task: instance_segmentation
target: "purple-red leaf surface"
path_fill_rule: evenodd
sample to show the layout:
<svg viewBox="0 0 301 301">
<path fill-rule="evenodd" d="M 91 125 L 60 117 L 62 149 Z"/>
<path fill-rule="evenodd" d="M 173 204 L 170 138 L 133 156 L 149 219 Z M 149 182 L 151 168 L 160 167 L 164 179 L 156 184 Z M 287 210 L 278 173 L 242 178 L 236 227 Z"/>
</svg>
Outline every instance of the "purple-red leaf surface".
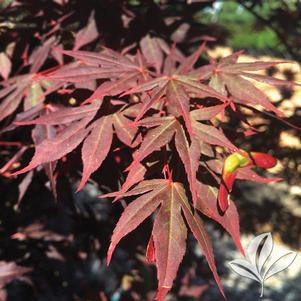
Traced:
<svg viewBox="0 0 301 301">
<path fill-rule="evenodd" d="M 83 28 L 75 34 L 75 44 L 73 50 L 77 50 L 83 46 L 92 42 L 98 37 L 98 32 L 95 20 L 94 18 L 94 14 L 91 14 L 91 15 L 88 21 L 88 24 Z"/>
<path fill-rule="evenodd" d="M 16 279 L 22 279 L 22 275 L 31 271 L 31 269 L 29 268 L 20 266 L 13 262 L 0 261 L 0 289 L 2 288 L 13 280 Z"/>
<path fill-rule="evenodd" d="M 99 168 L 103 161 L 106 157 L 109 151 L 111 146 L 113 133 L 112 124 L 112 118 L 109 114 L 109 116 L 105 116 L 99 119 L 93 123 L 93 127 L 91 132 L 85 140 L 82 147 L 82 151 L 83 173 L 82 178 L 77 190 L 77 191 L 81 190 L 89 178 L 91 174 Z"/>
<path fill-rule="evenodd" d="M 107 256 L 109 263 L 116 247 L 122 238 L 135 229 L 147 218 L 154 214 L 153 230 L 147 248 L 147 262 L 156 264 L 158 279 L 157 300 L 162 301 L 171 289 L 186 249 L 187 227 L 191 230 L 207 261 L 222 295 L 224 294 L 215 263 L 211 241 L 201 218 L 203 214 L 219 223 L 231 236 L 238 249 L 243 253 L 239 231 L 239 219 L 236 207 L 228 196 L 235 178 L 263 182 L 275 181 L 280 178 L 263 178 L 249 168 L 256 166 L 266 168 L 276 165 L 276 160 L 268 155 L 253 152 L 247 159 L 236 146 L 237 141 L 231 138 L 239 136 L 239 129 L 232 129 L 227 125 L 229 107 L 236 112 L 235 117 L 251 126 L 234 104 L 259 106 L 280 116 L 284 115 L 253 82 L 256 81 L 277 86 L 292 86 L 297 84 L 256 73 L 263 69 L 273 67 L 282 62 L 270 62 L 238 63 L 241 51 L 217 61 L 209 57 L 209 64 L 196 67 L 201 63 L 200 56 L 205 56 L 206 44 L 202 44 L 186 58 L 174 44 L 171 48 L 162 39 L 145 35 L 140 42 L 128 46 L 120 52 L 104 47 L 98 52 L 77 50 L 86 45 L 93 47 L 98 37 L 104 35 L 98 31 L 93 13 L 85 26 L 77 32 L 72 32 L 75 42 L 68 51 L 60 48 L 65 44 L 52 34 L 60 29 L 60 20 L 41 40 L 41 44 L 33 49 L 26 48 L 23 55 L 24 65 L 19 69 L 11 65 L 5 52 L 0 53 L 1 76 L 5 79 L 1 82 L 0 99 L 0 119 L 5 125 L 2 132 L 12 131 L 18 126 L 30 126 L 19 130 L 32 131 L 32 139 L 21 145 L 21 151 L 34 147 L 35 152 L 29 164 L 11 175 L 32 171 L 20 187 L 23 194 L 36 173 L 32 170 L 41 165 L 45 170 L 55 194 L 57 162 L 76 149 L 80 149 L 83 168 L 82 177 L 77 190 L 82 189 L 92 174 L 114 159 L 114 174 L 116 181 L 109 187 L 100 179 L 99 187 L 105 191 L 111 191 L 119 186 L 119 191 L 104 194 L 100 197 L 114 197 L 113 202 L 128 197 L 132 200 L 125 208 L 114 230 Z M 242 156 L 237 170 L 223 169 L 224 157 L 234 152 Z M 206 184 L 211 178 L 221 185 L 219 189 Z M 39 71 L 49 63 L 49 69 Z M 223 182 L 219 179 L 222 172 Z M 208 171 L 202 174 L 204 168 Z"/>
<path fill-rule="evenodd" d="M 224 294 L 216 268 L 211 242 L 203 223 L 197 213 L 192 212 L 189 202 L 182 184 L 173 182 L 169 179 L 167 180 L 155 180 L 142 182 L 135 188 L 123 196 L 131 196 L 144 193 L 143 195 L 137 198 L 126 207 L 119 220 L 114 230 L 108 252 L 108 264 L 110 261 L 114 250 L 121 239 L 136 228 L 140 224 L 160 206 L 159 210 L 156 214 L 151 238 L 147 250 L 147 260 L 151 262 L 155 262 L 157 268 L 158 284 L 156 300 L 163 301 L 168 292 L 171 288 L 181 262 L 185 253 L 186 248 L 187 228 L 184 219 L 184 217 L 203 252 L 216 281 L 223 296 Z M 120 192 L 116 192 L 102 197 L 115 196 Z"/>
<path fill-rule="evenodd" d="M 69 126 L 64 129 L 58 134 L 53 138 L 47 139 L 43 141 L 36 146 L 35 153 L 30 163 L 24 168 L 14 173 L 16 175 L 21 174 L 30 170 L 31 170 L 39 165 L 57 160 L 61 158 L 70 152 L 78 146 L 89 132 L 89 129 L 85 128 L 85 127 L 90 120 L 90 118 L 86 118 L 82 120 Z"/>
<path fill-rule="evenodd" d="M 218 208 L 217 204 L 217 200 L 218 190 L 215 188 L 204 184 L 198 181 L 197 185 L 197 189 L 198 197 L 197 204 L 196 208 L 205 215 L 219 223 L 231 236 L 235 244 L 242 254 L 245 254 L 240 240 L 240 233 L 239 218 L 237 210 L 234 202 L 230 202 L 230 205 L 227 211 L 223 214 L 221 214 Z"/>
</svg>

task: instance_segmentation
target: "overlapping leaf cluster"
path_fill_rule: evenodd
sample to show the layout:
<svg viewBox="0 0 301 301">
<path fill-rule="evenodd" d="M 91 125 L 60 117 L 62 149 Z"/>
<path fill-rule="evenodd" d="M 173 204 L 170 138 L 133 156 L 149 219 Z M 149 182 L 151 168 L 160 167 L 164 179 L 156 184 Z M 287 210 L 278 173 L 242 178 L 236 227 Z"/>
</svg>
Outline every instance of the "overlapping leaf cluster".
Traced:
<svg viewBox="0 0 301 301">
<path fill-rule="evenodd" d="M 290 85 L 290 83 L 252 72 L 276 65 L 281 62 L 238 63 L 239 52 L 224 58 L 217 62 L 209 58 L 210 63 L 199 66 L 201 62 L 207 60 L 205 42 L 187 58 L 175 46 L 169 47 L 163 40 L 146 35 L 136 47 L 125 49 L 122 53 L 103 47 L 99 53 L 77 50 L 95 38 L 94 24 L 90 25 L 76 37 L 76 45 L 73 50 L 64 50 L 52 40 L 48 41 L 32 61 L 30 74 L 9 78 L 1 91 L 0 118 L 4 119 L 12 115 L 24 100 L 23 111 L 3 131 L 9 131 L 18 126 L 33 126 L 32 135 L 35 151 L 29 164 L 12 175 L 18 175 L 42 166 L 50 179 L 55 195 L 57 161 L 80 147 L 82 162 L 82 177 L 77 190 L 82 189 L 93 173 L 100 169 L 106 158 L 126 147 L 128 156 L 120 163 L 120 157 L 114 156 L 120 168 L 120 177 L 116 182 L 123 181 L 120 190 L 105 195 L 116 198 L 136 197 L 125 209 L 114 231 L 108 254 L 108 263 L 116 246 L 121 239 L 136 228 L 149 216 L 154 215 L 154 224 L 147 250 L 147 261 L 157 264 L 158 284 L 157 300 L 163 300 L 171 288 L 186 249 L 187 229 L 192 232 L 202 250 L 222 294 L 224 294 L 215 264 L 211 241 L 202 220 L 202 215 L 206 215 L 221 225 L 232 237 L 238 248 L 243 252 L 239 237 L 239 221 L 237 211 L 233 201 L 225 213 L 221 213 L 217 204 L 217 191 L 220 182 L 223 162 L 226 155 L 240 150 L 222 130 L 223 118 L 226 112 L 242 105 L 252 106 L 283 115 L 254 84 L 253 80 L 276 85 Z M 44 101 L 47 95 L 70 93 L 84 89 L 90 94 L 76 107 L 65 107 Z M 38 69 L 52 50 L 60 61 L 60 66 L 39 74 Z M 238 178 L 259 181 L 266 181 L 248 167 L 238 171 Z M 65 63 L 68 57 L 70 63 Z"/>
</svg>

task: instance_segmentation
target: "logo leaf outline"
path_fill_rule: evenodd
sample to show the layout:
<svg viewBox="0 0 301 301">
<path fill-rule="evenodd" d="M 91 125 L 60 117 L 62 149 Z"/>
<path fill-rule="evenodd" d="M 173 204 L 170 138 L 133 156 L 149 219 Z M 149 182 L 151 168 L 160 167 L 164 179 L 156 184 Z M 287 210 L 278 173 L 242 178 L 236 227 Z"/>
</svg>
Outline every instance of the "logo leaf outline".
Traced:
<svg viewBox="0 0 301 301">
<path fill-rule="evenodd" d="M 264 273 L 264 269 L 263 271 L 264 266 L 271 254 L 273 249 L 273 241 L 271 233 L 269 233 L 262 239 L 265 240 L 263 243 L 261 250 L 257 249 L 258 260 L 257 263 L 257 269 L 261 276 L 262 275 L 263 277 Z"/>
<path fill-rule="evenodd" d="M 267 232 L 268 233 L 264 233 L 257 236 L 250 242 L 246 251 L 247 258 L 253 266 L 257 268 L 258 273 L 260 273 L 260 270 L 257 263 L 258 263 L 257 257 L 258 255 L 259 247 L 266 238 L 266 241 L 269 236 L 271 239 L 271 233 Z"/>
<path fill-rule="evenodd" d="M 262 282 L 262 280 L 261 276 L 258 272 L 256 268 L 257 267 L 252 266 L 252 265 L 248 260 L 242 259 L 236 259 L 230 262 L 229 263 L 230 267 L 238 274 L 245 277 L 252 279 L 260 283 Z"/>
<path fill-rule="evenodd" d="M 297 252 L 290 251 L 280 256 L 270 264 L 270 265 L 266 270 L 263 279 L 266 280 L 276 274 L 284 270 L 290 266 L 296 258 L 297 256 Z"/>
<path fill-rule="evenodd" d="M 246 259 L 238 259 L 232 260 L 229 264 L 233 271 L 242 276 L 256 281 L 260 283 L 261 287 L 260 298 L 263 297 L 264 289 L 264 283 L 267 279 L 289 267 L 297 257 L 297 253 L 293 251 L 283 253 L 274 260 L 268 260 L 271 256 L 273 249 L 273 239 L 271 233 L 267 232 L 257 236 L 250 242 L 246 251 Z"/>
</svg>

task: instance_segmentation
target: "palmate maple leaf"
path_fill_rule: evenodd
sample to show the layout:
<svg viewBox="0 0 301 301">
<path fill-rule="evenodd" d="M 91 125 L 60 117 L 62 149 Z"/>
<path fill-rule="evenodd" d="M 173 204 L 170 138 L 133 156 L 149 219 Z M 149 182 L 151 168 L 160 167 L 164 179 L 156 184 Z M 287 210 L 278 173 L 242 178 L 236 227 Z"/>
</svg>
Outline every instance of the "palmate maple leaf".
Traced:
<svg viewBox="0 0 301 301">
<path fill-rule="evenodd" d="M 70 83 L 86 82 L 87 80 L 106 79 L 110 80 L 102 83 L 84 103 L 92 102 L 94 100 L 103 99 L 104 96 L 114 96 L 122 93 L 137 85 L 137 83 L 148 79 L 148 70 L 145 58 L 138 53 L 133 59 L 105 47 L 101 53 L 97 53 L 85 51 L 69 51 L 57 49 L 62 53 L 80 60 L 68 70 L 60 69 L 49 74 L 45 78 L 49 80 L 59 81 L 65 84 Z"/>
<path fill-rule="evenodd" d="M 223 133 L 222 131 L 211 125 L 201 123 L 200 121 L 210 120 L 223 110 L 226 105 L 217 105 L 217 106 L 195 110 L 190 112 L 189 116 L 192 126 L 194 135 L 189 143 L 188 137 L 186 137 L 185 129 L 177 118 L 171 116 L 163 117 L 151 117 L 145 118 L 136 123 L 141 126 L 148 127 L 156 127 L 149 130 L 143 140 L 139 148 L 134 155 L 133 161 L 127 169 L 129 172 L 139 167 L 139 163 L 152 153 L 157 150 L 166 145 L 175 137 L 175 145 L 178 153 L 182 161 L 187 175 L 192 195 L 193 203 L 196 204 L 196 174 L 199 164 L 200 153 L 202 152 L 201 147 L 205 144 L 222 146 L 232 151 L 237 150 L 237 147 L 232 144 Z M 131 174 L 131 182 L 133 180 Z M 127 180 L 124 184 L 127 185 Z"/>
<path fill-rule="evenodd" d="M 62 108 L 52 113 L 43 115 L 36 119 L 29 121 L 18 122 L 19 125 L 42 125 L 46 126 L 53 125 L 67 125 L 54 136 L 47 137 L 43 140 L 36 143 L 35 153 L 29 165 L 13 174 L 16 175 L 29 171 L 41 164 L 50 163 L 56 161 L 72 151 L 83 141 L 82 151 L 83 173 L 81 181 L 78 187 L 78 190 L 82 189 L 92 173 L 98 169 L 107 155 L 110 149 L 113 137 L 113 133 L 115 132 L 120 141 L 129 146 L 134 146 L 140 142 L 140 136 L 136 134 L 136 129 L 126 126 L 132 121 L 123 114 L 127 114 L 127 109 L 121 110 L 113 114 L 103 116 L 90 123 L 95 116 L 99 108 L 101 103 L 94 102 L 91 104 L 73 108 Z"/>
<path fill-rule="evenodd" d="M 187 72 L 192 70 L 194 65 L 203 51 L 206 44 L 202 44 L 197 51 L 190 56 L 183 60 L 178 68 L 176 68 L 177 59 L 175 53 L 172 49 L 166 59 L 166 62 L 162 73 L 156 78 L 152 78 L 136 86 L 122 94 L 123 96 L 135 93 L 149 92 L 150 98 L 143 105 L 139 113 L 136 117 L 136 121 L 142 118 L 145 113 L 157 102 L 165 98 L 172 115 L 177 116 L 183 116 L 183 118 L 187 129 L 191 137 L 193 130 L 189 114 L 190 110 L 190 93 L 199 98 L 208 97 L 213 97 L 227 102 L 227 98 L 210 87 L 195 80 L 195 76 L 189 77 Z"/>
<path fill-rule="evenodd" d="M 61 84 L 54 81 L 41 80 L 37 82 L 38 72 L 41 68 L 49 56 L 51 49 L 57 42 L 54 37 L 50 37 L 39 47 L 37 47 L 30 56 L 27 63 L 30 65 L 30 73 L 23 75 L 16 75 L 1 83 L 2 87 L 0 91 L 0 97 L 1 101 L 0 106 L 0 121 L 13 114 L 23 101 L 24 112 L 25 111 L 29 110 L 45 100 L 45 90 L 57 90 Z"/>
<path fill-rule="evenodd" d="M 289 81 L 279 79 L 264 75 L 253 73 L 254 71 L 258 71 L 272 67 L 278 64 L 287 63 L 286 61 L 267 62 L 263 61 L 259 61 L 247 63 L 238 63 L 237 60 L 242 52 L 240 51 L 223 58 L 218 62 L 212 59 L 210 65 L 203 66 L 192 73 L 202 80 L 210 80 L 209 86 L 224 95 L 228 95 L 228 92 L 235 102 L 243 104 L 260 105 L 265 109 L 273 112 L 281 117 L 285 116 L 284 113 L 277 109 L 270 101 L 267 95 L 253 84 L 249 79 L 275 86 L 282 85 L 287 86 L 300 85 Z"/>
<path fill-rule="evenodd" d="M 66 51 L 54 47 L 57 43 L 54 38 L 49 38 L 42 46 L 36 49 L 29 58 L 29 62 L 31 65 L 30 74 L 24 75 L 16 76 L 4 82 L 4 86 L 0 93 L 0 99 L 2 99 L 0 106 L 0 121 L 13 113 L 24 99 L 24 109 L 25 111 L 45 100 L 45 96 L 70 83 L 80 83 L 85 82 L 84 86 L 89 87 L 87 83 L 99 79 L 110 79 L 99 86 L 85 102 L 89 102 L 96 100 L 103 99 L 104 96 L 120 94 L 133 87 L 139 82 L 148 78 L 148 74 L 147 65 L 143 56 L 139 55 L 135 56 L 133 60 L 117 52 L 107 48 L 101 53 L 96 53 L 84 51 Z M 38 73 L 48 56 L 51 49 L 55 50 L 60 55 L 65 54 L 78 59 L 79 61 L 62 66 L 57 70 L 53 71 L 52 69 Z M 80 40 L 76 48 L 83 45 L 90 40 L 85 41 Z"/>
<path fill-rule="evenodd" d="M 127 206 L 121 216 L 114 230 L 108 252 L 108 258 L 107 263 L 109 264 L 115 248 L 121 239 L 136 228 L 159 207 L 159 211 L 156 213 L 152 233 L 153 244 L 152 248 L 153 254 L 157 268 L 158 278 L 158 287 L 156 300 L 163 301 L 166 295 L 171 288 L 181 262 L 185 253 L 186 248 L 187 228 L 184 221 L 184 218 L 197 241 L 207 261 L 222 295 L 225 296 L 215 265 L 214 257 L 210 238 L 198 213 L 192 211 L 183 186 L 181 183 L 173 182 L 169 179 L 155 179 L 140 182 L 135 188 L 128 192 L 123 194 L 124 197 L 143 194 Z M 116 197 L 120 192 L 104 195 L 101 197 Z"/>
<path fill-rule="evenodd" d="M 156 263 L 158 270 L 158 299 L 162 300 L 170 289 L 185 251 L 188 225 L 200 244 L 222 293 L 221 286 L 215 268 L 210 240 L 198 214 L 200 212 L 222 225 L 231 236 L 238 248 L 243 253 L 239 235 L 239 218 L 233 201 L 222 215 L 218 203 L 218 188 L 201 182 L 203 167 L 211 174 L 216 184 L 221 182 L 224 156 L 216 152 L 216 145 L 229 153 L 240 151 L 225 135 L 215 119 L 218 114 L 223 115 L 226 108 L 234 102 L 242 104 L 262 105 L 266 109 L 280 114 L 267 98 L 262 98 L 262 93 L 245 78 L 250 78 L 275 84 L 288 84 L 278 80 L 274 80 L 249 72 L 275 65 L 275 63 L 260 62 L 252 64 L 236 63 L 238 54 L 225 58 L 218 63 L 213 62 L 200 68 L 195 66 L 206 45 L 201 45 L 190 57 L 184 57 L 176 47 L 168 47 L 159 39 L 153 39 L 148 36 L 141 42 L 142 54 L 138 50 L 135 55 L 121 53 L 105 48 L 100 53 L 58 50 L 56 52 L 73 57 L 76 61 L 39 77 L 38 82 L 48 80 L 64 90 L 88 89 L 94 92 L 79 107 L 69 108 L 60 108 L 49 114 L 39 115 L 43 110 L 27 115 L 34 120 L 16 117 L 19 125 L 35 125 L 35 133 L 38 128 L 41 133 L 48 127 L 56 130 L 53 136 L 40 135 L 42 139 L 34 139 L 35 153 L 29 165 L 14 174 L 19 174 L 33 169 L 39 165 L 50 166 L 53 174 L 55 162 L 81 145 L 83 172 L 78 191 L 83 187 L 93 172 L 100 168 L 110 151 L 114 135 L 134 155 L 126 170 L 128 174 L 119 191 L 108 195 L 117 199 L 128 196 L 141 195 L 126 208 L 115 229 L 108 255 L 109 262 L 115 247 L 123 236 L 133 230 L 147 217 L 156 212 L 153 231 L 147 249 L 147 261 Z M 145 180 L 161 172 L 171 162 L 181 162 L 172 169 L 184 172 L 178 176 L 176 184 L 170 180 Z M 259 176 L 253 171 L 245 167 L 237 172 L 237 178 L 259 181 L 270 181 Z M 45 94 L 55 92 L 56 87 L 52 86 Z M 185 192 L 182 184 L 187 180 L 188 185 Z M 94 38 L 95 30 L 86 28 L 93 31 L 91 37 Z M 245 91 L 239 86 L 244 83 Z"/>
</svg>

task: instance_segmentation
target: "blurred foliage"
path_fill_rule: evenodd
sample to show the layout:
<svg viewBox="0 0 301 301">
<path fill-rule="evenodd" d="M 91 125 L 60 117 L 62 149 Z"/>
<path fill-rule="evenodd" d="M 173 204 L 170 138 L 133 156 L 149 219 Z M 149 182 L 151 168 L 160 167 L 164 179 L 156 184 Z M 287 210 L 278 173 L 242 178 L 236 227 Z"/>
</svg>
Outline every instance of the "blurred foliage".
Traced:
<svg viewBox="0 0 301 301">
<path fill-rule="evenodd" d="M 235 1 L 214 1 L 212 8 L 199 12 L 198 18 L 207 24 L 215 24 L 224 28 L 228 37 L 227 42 L 228 46 L 238 49 L 245 48 L 254 52 L 259 52 L 271 55 L 278 55 L 284 57 L 290 57 L 291 59 L 300 60 L 301 56 L 300 46 L 301 44 L 301 2 L 297 0 L 289 0 L 285 1 L 281 0 L 257 0 L 247 1 L 237 0 Z"/>
<path fill-rule="evenodd" d="M 255 17 L 236 2 L 227 2 L 225 3 L 217 2 L 215 11 L 205 12 L 205 17 L 208 23 L 214 22 L 227 29 L 229 36 L 227 43 L 229 46 L 236 49 L 241 48 L 245 48 L 264 51 L 267 49 L 277 49 L 277 45 L 278 43 L 276 34 L 271 29 L 257 25 L 257 21 Z"/>
</svg>

